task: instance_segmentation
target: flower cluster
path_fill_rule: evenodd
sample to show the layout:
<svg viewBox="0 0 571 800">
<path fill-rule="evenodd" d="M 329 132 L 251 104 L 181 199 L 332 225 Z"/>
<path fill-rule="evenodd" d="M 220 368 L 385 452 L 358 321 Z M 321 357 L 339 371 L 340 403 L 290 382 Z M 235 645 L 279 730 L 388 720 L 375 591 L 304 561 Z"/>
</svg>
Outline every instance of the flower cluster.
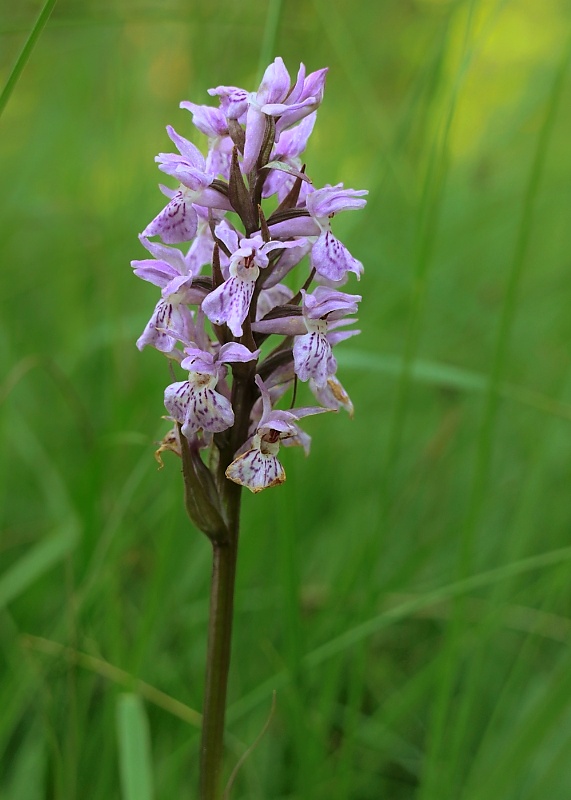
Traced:
<svg viewBox="0 0 571 800">
<path fill-rule="evenodd" d="M 324 93 L 326 68 L 307 75 L 303 63 L 293 84 L 282 59 L 277 57 L 265 72 L 257 92 L 249 92 L 233 86 L 219 86 L 208 91 L 219 100 L 219 107 L 182 102 L 196 128 L 209 138 L 206 159 L 197 147 L 168 125 L 167 133 L 178 152 L 157 155 L 158 168 L 177 182 L 176 188 L 159 187 L 169 201 L 139 236 L 151 258 L 132 262 L 135 274 L 161 288 L 161 296 L 136 346 L 152 345 L 179 365 L 186 379 L 171 383 L 165 390 L 165 406 L 175 426 L 160 446 L 182 455 L 185 481 L 191 481 L 195 513 L 203 529 L 216 526 L 220 505 L 216 500 L 226 479 L 257 492 L 286 480 L 278 455 L 280 446 L 300 445 L 308 453 L 310 438 L 298 424 L 303 417 L 342 408 L 352 414 L 352 403 L 337 377 L 333 346 L 359 331 L 349 329 L 361 297 L 340 290 L 352 272 L 359 278 L 364 267 L 333 234 L 332 219 L 339 212 L 364 207 L 366 191 L 347 189 L 341 184 L 315 189 L 301 160 Z M 294 408 L 298 382 L 306 382 L 320 405 Z M 293 386 L 290 408 L 283 396 Z M 209 461 L 200 453 L 210 447 Z M 286 409 L 276 409 L 280 400 Z"/>
</svg>

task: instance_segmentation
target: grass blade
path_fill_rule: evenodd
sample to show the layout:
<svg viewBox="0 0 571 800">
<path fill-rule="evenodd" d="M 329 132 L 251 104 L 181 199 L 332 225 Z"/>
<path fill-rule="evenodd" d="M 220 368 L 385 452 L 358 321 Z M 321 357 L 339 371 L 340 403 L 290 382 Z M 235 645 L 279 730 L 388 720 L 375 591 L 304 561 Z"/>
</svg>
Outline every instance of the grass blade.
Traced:
<svg viewBox="0 0 571 800">
<path fill-rule="evenodd" d="M 153 800 L 152 764 L 150 740 L 148 723 L 143 704 L 138 695 L 130 693 L 120 695 L 117 706 L 117 726 L 122 794 L 123 800 Z"/>
<path fill-rule="evenodd" d="M 78 529 L 74 522 L 71 522 L 56 534 L 36 544 L 27 554 L 23 556 L 0 576 L 0 609 L 12 601 L 28 588 L 31 584 L 65 557 L 74 547 L 78 538 Z"/>
<path fill-rule="evenodd" d="M 56 0 L 46 0 L 46 2 L 9 76 L 5 86 L 0 95 L 0 117 L 23 70 L 40 35 L 48 20 L 55 5 Z"/>
</svg>

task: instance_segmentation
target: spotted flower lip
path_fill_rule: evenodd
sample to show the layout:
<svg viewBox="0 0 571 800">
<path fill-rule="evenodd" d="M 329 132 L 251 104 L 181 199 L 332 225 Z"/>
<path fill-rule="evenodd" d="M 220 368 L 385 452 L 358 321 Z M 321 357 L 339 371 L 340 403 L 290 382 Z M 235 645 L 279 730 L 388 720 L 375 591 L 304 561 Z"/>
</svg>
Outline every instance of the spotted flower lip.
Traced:
<svg viewBox="0 0 571 800">
<path fill-rule="evenodd" d="M 218 356 L 198 348 L 189 347 L 185 348 L 186 358 L 182 360 L 181 367 L 189 372 L 188 380 L 173 383 L 166 388 L 164 399 L 165 406 L 173 419 L 180 423 L 183 435 L 188 438 L 199 430 L 214 433 L 222 432 L 234 424 L 234 412 L 229 400 L 215 388 L 225 371 L 225 363 L 251 361 L 257 359 L 259 351 L 252 352 L 242 345 L 235 343 L 228 343 L 220 348 Z"/>
</svg>

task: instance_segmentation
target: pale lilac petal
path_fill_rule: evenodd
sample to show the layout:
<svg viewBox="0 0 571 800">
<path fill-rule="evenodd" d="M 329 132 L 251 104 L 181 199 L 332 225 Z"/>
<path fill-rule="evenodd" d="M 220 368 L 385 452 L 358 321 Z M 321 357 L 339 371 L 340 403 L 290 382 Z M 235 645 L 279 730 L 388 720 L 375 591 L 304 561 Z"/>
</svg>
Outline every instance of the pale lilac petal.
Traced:
<svg viewBox="0 0 571 800">
<path fill-rule="evenodd" d="M 208 94 L 212 96 L 218 96 L 220 99 L 220 106 L 227 119 L 239 119 L 247 111 L 249 94 L 244 90 L 240 88 L 232 86 L 219 86 L 208 90 Z"/>
<path fill-rule="evenodd" d="M 306 238 L 295 240 L 300 246 L 286 249 L 281 255 L 278 261 L 272 269 L 271 273 L 268 277 L 264 279 L 264 288 L 269 289 L 280 282 L 304 257 L 311 249 L 312 245 Z"/>
<path fill-rule="evenodd" d="M 223 242 L 231 253 L 233 253 L 239 248 L 239 236 L 237 232 L 230 224 L 227 220 L 222 220 L 215 228 L 215 236 Z"/>
<path fill-rule="evenodd" d="M 191 203 L 180 190 L 167 205 L 147 226 L 141 235 L 145 237 L 159 235 L 164 243 L 175 244 L 191 240 L 196 233 L 198 222 L 197 214 Z"/>
<path fill-rule="evenodd" d="M 293 291 L 288 287 L 279 283 L 270 288 L 262 290 L 259 295 L 256 307 L 256 320 L 262 320 L 272 309 L 285 304 L 293 297 Z"/>
<path fill-rule="evenodd" d="M 167 286 L 175 276 L 179 276 L 179 273 L 170 265 L 162 261 L 150 259 L 132 261 L 131 265 L 136 276 L 157 286 L 162 289 Z"/>
<path fill-rule="evenodd" d="M 206 161 L 206 169 L 208 173 L 215 175 L 221 175 L 224 180 L 228 181 L 230 171 L 233 143 L 229 137 L 225 137 L 211 141 Z"/>
<path fill-rule="evenodd" d="M 295 427 L 295 431 L 288 436 L 281 439 L 281 444 L 286 447 L 300 446 L 303 448 L 305 456 L 308 456 L 310 452 L 311 436 L 305 432 L 297 425 Z"/>
<path fill-rule="evenodd" d="M 218 325 L 227 324 L 233 335 L 237 337 L 242 336 L 242 324 L 247 317 L 255 286 L 255 281 L 246 281 L 234 276 L 230 278 L 209 294 L 202 303 L 202 309 L 212 323 Z"/>
<path fill-rule="evenodd" d="M 293 124 L 303 117 L 312 112 L 316 106 L 316 98 L 310 97 L 296 104 L 277 103 L 268 103 L 261 106 L 261 111 L 265 114 L 271 116 L 281 116 L 287 113 L 291 121 L 287 125 Z"/>
<path fill-rule="evenodd" d="M 165 184 L 159 184 L 159 188 L 162 193 L 167 197 L 171 199 L 176 195 L 178 190 L 177 189 L 173 189 L 164 185 Z M 141 238 L 141 235 L 139 235 L 139 238 Z"/>
<path fill-rule="evenodd" d="M 170 139 L 172 140 L 181 154 L 188 162 L 192 166 L 198 170 L 204 171 L 205 165 L 205 161 L 203 155 L 197 147 L 189 141 L 177 133 L 172 126 L 168 125 L 166 129 Z"/>
<path fill-rule="evenodd" d="M 184 349 L 186 357 L 181 363 L 182 368 L 186 369 L 190 372 L 194 372 L 216 376 L 218 373 L 218 366 L 212 353 L 208 352 L 196 347 L 189 346 Z"/>
<path fill-rule="evenodd" d="M 316 190 L 307 196 L 307 209 L 313 218 L 319 219 L 322 218 L 327 218 L 331 215 L 345 210 L 353 210 L 363 208 L 366 204 L 367 200 L 359 199 L 368 194 L 368 190 L 361 190 L 345 189 L 342 183 L 332 186 L 327 186 L 321 189 Z"/>
<path fill-rule="evenodd" d="M 224 194 L 209 186 L 207 186 L 194 201 L 199 205 L 208 208 L 217 209 L 227 211 L 232 211 L 233 208 L 228 198 Z"/>
<path fill-rule="evenodd" d="M 296 336 L 305 334 L 307 330 L 303 317 L 299 315 L 300 316 L 283 317 L 272 319 L 263 319 L 252 323 L 252 330 L 256 332 L 268 334 L 273 333 L 285 336 Z"/>
<path fill-rule="evenodd" d="M 331 345 L 334 346 L 342 341 L 344 341 L 356 335 L 360 335 L 361 331 L 356 329 L 349 331 L 341 331 L 331 332 L 327 334 L 327 338 Z"/>
<path fill-rule="evenodd" d="M 217 360 L 218 362 L 231 363 L 240 362 L 242 363 L 256 360 L 260 352 L 259 350 L 251 351 L 241 343 L 230 342 L 223 345 L 220 349 Z"/>
<path fill-rule="evenodd" d="M 303 300 L 303 312 L 305 317 L 316 320 L 327 316 L 328 322 L 332 320 L 336 320 L 348 314 L 353 314 L 357 313 L 357 304 L 362 300 L 361 296 L 344 293 L 323 286 L 319 286 L 311 293 L 302 290 Z"/>
<path fill-rule="evenodd" d="M 180 249 L 168 246 L 160 242 L 153 242 L 140 235 L 139 238 L 144 247 L 158 260 L 165 262 L 170 265 L 180 274 L 188 274 L 188 271 L 185 257 Z"/>
<path fill-rule="evenodd" d="M 317 332 L 313 332 L 295 338 L 293 349 L 295 371 L 301 381 L 306 381 L 312 378 L 318 386 L 324 386 L 330 374 L 334 374 L 337 366 L 336 361 L 332 354 L 331 347 L 325 335 Z"/>
<path fill-rule="evenodd" d="M 201 230 L 199 225 L 198 233 L 192 244 L 186 257 L 186 263 L 190 274 L 197 277 L 201 272 L 204 265 L 211 264 L 212 260 L 214 243 L 209 228 L 206 227 Z"/>
<path fill-rule="evenodd" d="M 272 412 L 272 403 L 270 394 L 264 382 L 259 374 L 256 374 L 255 381 L 260 391 L 263 411 L 261 416 L 260 425 L 262 425 Z"/>
<path fill-rule="evenodd" d="M 302 407 L 300 408 L 293 408 L 290 413 L 298 420 L 303 418 L 307 416 L 320 414 L 329 412 L 331 409 L 327 408 L 315 407 Z"/>
<path fill-rule="evenodd" d="M 280 103 L 285 99 L 289 92 L 291 82 L 289 73 L 281 57 L 276 57 L 273 63 L 268 66 L 265 71 L 260 85 L 256 94 L 256 102 L 260 105 L 268 103 Z"/>
<path fill-rule="evenodd" d="M 176 276 L 162 289 L 162 296 L 164 300 L 172 303 L 183 304 L 200 304 L 204 298 L 206 293 L 206 289 L 199 287 L 195 287 L 192 283 L 192 276 Z"/>
<path fill-rule="evenodd" d="M 190 111 L 193 117 L 193 123 L 197 129 L 211 138 L 228 135 L 228 127 L 226 117 L 219 108 L 203 105 L 198 105 L 188 101 L 184 101 L 180 103 L 180 107 Z"/>
<path fill-rule="evenodd" d="M 297 158 L 305 149 L 309 138 L 313 130 L 317 116 L 317 112 L 312 112 L 296 126 L 286 131 L 280 136 L 279 141 L 275 146 L 272 155 L 272 160 Z"/>
<path fill-rule="evenodd" d="M 170 154 L 160 154 L 156 160 L 160 160 L 159 169 L 163 172 L 175 178 L 193 193 L 192 201 L 198 201 L 202 193 L 212 182 L 215 176 L 207 173 L 188 164 L 185 158 Z"/>
<path fill-rule="evenodd" d="M 288 96 L 288 100 L 294 103 L 298 101 L 302 96 L 303 90 L 306 74 L 305 65 L 301 61 L 298 71 L 295 83 L 290 92 Z"/>
<path fill-rule="evenodd" d="M 296 236 L 317 236 L 321 233 L 322 229 L 312 217 L 305 214 L 301 214 L 286 220 L 269 225 L 269 231 L 272 238 L 276 238 Z"/>
<path fill-rule="evenodd" d="M 363 271 L 363 264 L 353 257 L 344 245 L 329 231 L 323 231 L 313 246 L 311 253 L 311 264 L 318 274 L 329 280 L 336 281 L 344 280 L 348 271 L 355 273 L 358 279 Z"/>
<path fill-rule="evenodd" d="M 246 135 L 244 149 L 244 155 L 242 167 L 244 173 L 249 173 L 254 167 L 259 156 L 266 128 L 266 116 L 258 110 L 255 106 L 250 105 L 247 112 Z"/>
</svg>

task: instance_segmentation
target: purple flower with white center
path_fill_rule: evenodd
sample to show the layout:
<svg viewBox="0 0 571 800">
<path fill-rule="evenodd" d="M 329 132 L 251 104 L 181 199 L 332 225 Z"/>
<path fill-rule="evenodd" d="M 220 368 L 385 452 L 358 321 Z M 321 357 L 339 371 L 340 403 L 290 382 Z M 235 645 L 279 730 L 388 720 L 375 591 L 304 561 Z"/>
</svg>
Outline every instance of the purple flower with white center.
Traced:
<svg viewBox="0 0 571 800">
<path fill-rule="evenodd" d="M 243 330 L 242 325 L 248 315 L 257 280 L 260 273 L 260 268 L 266 268 L 269 262 L 267 254 L 277 248 L 288 248 L 300 246 L 298 242 L 264 242 L 260 234 L 248 239 L 241 239 L 238 246 L 231 255 L 228 278 L 205 298 L 202 304 L 203 311 L 213 324 L 218 325 L 226 324 L 236 338 L 242 336 Z M 238 245 L 238 236 L 228 228 L 220 231 L 226 238 L 226 244 Z"/>
<path fill-rule="evenodd" d="M 318 236 L 311 250 L 311 265 L 322 279 L 336 283 L 345 282 L 348 272 L 354 272 L 359 278 L 363 271 L 363 264 L 353 257 L 347 249 L 331 232 L 331 218 L 340 211 L 364 208 L 366 202 L 361 196 L 368 194 L 367 190 L 345 189 L 341 183 L 334 186 L 327 186 L 309 193 L 306 198 L 306 205 L 309 216 L 298 216 L 288 220 L 271 225 L 269 229 L 272 237 L 289 236 Z"/>
<path fill-rule="evenodd" d="M 336 372 L 337 363 L 332 353 L 332 347 L 339 342 L 358 333 L 358 331 L 340 331 L 336 329 L 353 323 L 353 318 L 343 319 L 346 315 L 356 313 L 361 297 L 357 295 L 350 295 L 319 285 L 311 295 L 302 289 L 303 304 L 301 314 L 282 315 L 260 319 L 252 323 L 252 330 L 258 333 L 269 334 L 274 333 L 294 337 L 293 356 L 295 373 L 301 381 L 312 380 L 320 389 L 324 389 L 328 381 Z M 331 408 L 337 407 L 329 403 L 325 403 Z"/>
<path fill-rule="evenodd" d="M 182 368 L 189 371 L 188 380 L 171 384 L 165 390 L 164 403 L 172 418 L 181 424 L 182 434 L 188 438 L 194 433 L 199 430 L 215 433 L 225 430 L 234 424 L 234 412 L 228 399 L 214 389 L 226 370 L 224 364 L 232 362 L 246 362 L 256 360 L 260 351 L 252 352 L 242 345 L 235 343 L 229 343 L 222 346 L 217 357 L 211 353 L 192 347 L 185 348 L 186 357 L 181 363 Z"/>
<path fill-rule="evenodd" d="M 311 255 L 311 264 L 318 274 L 331 281 L 341 281 L 345 279 L 348 271 L 354 272 L 359 278 L 363 271 L 363 264 L 353 257 L 347 249 L 331 232 L 331 218 L 339 211 L 363 208 L 367 202 L 360 197 L 368 194 L 367 190 L 360 190 L 344 189 L 343 183 L 336 186 L 327 187 L 308 194 L 306 201 L 308 211 L 319 227 L 321 232 L 313 247 Z"/>
<path fill-rule="evenodd" d="M 332 353 L 331 346 L 328 336 L 328 329 L 331 323 L 357 311 L 357 305 L 362 298 L 356 295 L 349 295 L 320 286 L 310 295 L 303 290 L 303 319 L 307 330 L 306 334 L 295 338 L 293 352 L 295 372 L 301 381 L 312 379 L 318 388 L 324 387 L 329 377 L 336 373 L 337 363 Z"/>
<path fill-rule="evenodd" d="M 272 410 L 271 398 L 261 378 L 256 375 L 256 383 L 261 392 L 263 407 L 263 412 L 254 434 L 244 447 L 250 447 L 229 465 L 225 473 L 230 480 L 244 486 L 255 494 L 285 481 L 285 471 L 277 457 L 281 443 L 298 444 L 306 448 L 309 444 L 307 435 L 303 433 L 297 424 L 298 420 L 306 416 L 322 413 L 330 409 L 314 407 L 293 409 L 289 411 Z"/>
</svg>

